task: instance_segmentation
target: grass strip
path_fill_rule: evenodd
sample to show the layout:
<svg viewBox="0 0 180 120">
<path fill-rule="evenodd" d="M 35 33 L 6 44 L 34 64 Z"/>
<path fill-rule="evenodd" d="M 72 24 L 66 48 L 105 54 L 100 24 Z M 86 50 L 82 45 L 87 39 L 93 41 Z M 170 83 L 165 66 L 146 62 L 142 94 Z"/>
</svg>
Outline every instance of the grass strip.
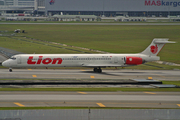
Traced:
<svg viewBox="0 0 180 120">
<path fill-rule="evenodd" d="M 153 38 L 167 38 L 178 43 L 174 44 L 169 44 L 163 48 L 162 52 L 158 55 L 161 56 L 161 61 L 167 61 L 176 63 L 180 63 L 180 56 L 176 55 L 179 53 L 180 37 L 179 35 L 180 27 L 171 25 L 165 26 L 137 26 L 128 25 L 126 26 L 114 26 L 98 25 L 100 26 L 92 25 L 76 25 L 78 26 L 70 25 L 11 25 L 7 25 L 1 24 L 1 31 L 7 31 L 12 32 L 18 28 L 27 32 L 25 34 L 21 33 L 17 34 L 18 36 L 22 36 L 35 39 L 46 41 L 59 43 L 68 45 L 75 46 L 92 49 L 99 50 L 112 53 L 138 53 L 144 50 L 151 42 Z M 13 39 L 1 37 L 1 42 L 0 40 L 1 47 L 3 47 L 11 49 L 25 53 L 44 53 L 48 54 L 57 53 L 78 53 L 73 51 L 62 49 L 55 49 L 54 47 L 43 45 L 33 43 L 29 44 L 29 42 L 19 41 Z"/>
<path fill-rule="evenodd" d="M 175 85 L 180 86 L 180 81 L 162 81 L 164 85 L 165 84 L 171 84 Z"/>
</svg>

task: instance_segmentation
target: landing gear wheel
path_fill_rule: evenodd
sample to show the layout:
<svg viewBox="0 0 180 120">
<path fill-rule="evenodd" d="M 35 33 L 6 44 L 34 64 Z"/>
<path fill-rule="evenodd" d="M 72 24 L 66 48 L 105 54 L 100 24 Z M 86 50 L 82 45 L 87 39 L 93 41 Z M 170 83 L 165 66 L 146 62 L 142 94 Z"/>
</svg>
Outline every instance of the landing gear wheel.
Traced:
<svg viewBox="0 0 180 120">
<path fill-rule="evenodd" d="M 94 68 L 94 72 L 99 73 L 103 72 L 102 71 L 102 69 L 101 68 L 97 69 L 99 68 Z"/>
<path fill-rule="evenodd" d="M 98 71 L 98 73 L 101 73 L 102 71 L 103 70 L 99 68 Z"/>
<path fill-rule="evenodd" d="M 12 69 L 9 69 L 9 72 L 12 72 Z"/>
<path fill-rule="evenodd" d="M 98 72 L 98 69 L 96 68 L 94 68 L 94 72 Z"/>
</svg>

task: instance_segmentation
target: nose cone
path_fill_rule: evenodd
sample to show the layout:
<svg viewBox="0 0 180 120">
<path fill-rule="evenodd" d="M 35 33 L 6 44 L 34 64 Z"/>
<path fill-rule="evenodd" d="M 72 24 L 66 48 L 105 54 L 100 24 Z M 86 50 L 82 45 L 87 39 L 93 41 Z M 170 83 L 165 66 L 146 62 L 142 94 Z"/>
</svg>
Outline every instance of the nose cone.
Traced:
<svg viewBox="0 0 180 120">
<path fill-rule="evenodd" d="M 2 64 L 2 66 L 6 66 L 6 62 L 4 61 Z"/>
<path fill-rule="evenodd" d="M 9 67 L 9 65 L 7 61 L 4 61 L 2 64 L 2 66 L 7 67 Z"/>
</svg>

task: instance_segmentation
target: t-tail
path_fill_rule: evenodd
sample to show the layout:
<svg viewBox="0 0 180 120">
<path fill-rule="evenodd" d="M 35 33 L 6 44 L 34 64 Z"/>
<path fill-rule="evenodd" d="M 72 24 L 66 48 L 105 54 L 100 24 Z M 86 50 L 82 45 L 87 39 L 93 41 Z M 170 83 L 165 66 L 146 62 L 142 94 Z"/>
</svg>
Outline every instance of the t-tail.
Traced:
<svg viewBox="0 0 180 120">
<path fill-rule="evenodd" d="M 177 43 L 172 41 L 167 41 L 170 39 L 166 38 L 154 38 L 151 44 L 142 52 L 140 53 L 143 54 L 151 56 L 157 56 L 166 43 Z"/>
</svg>

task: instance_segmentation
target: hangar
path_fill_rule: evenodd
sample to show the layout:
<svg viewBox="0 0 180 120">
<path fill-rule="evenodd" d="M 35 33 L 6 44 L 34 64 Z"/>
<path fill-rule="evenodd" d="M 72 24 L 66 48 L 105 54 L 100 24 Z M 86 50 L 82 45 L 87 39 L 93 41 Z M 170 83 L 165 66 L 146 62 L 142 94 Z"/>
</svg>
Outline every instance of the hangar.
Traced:
<svg viewBox="0 0 180 120">
<path fill-rule="evenodd" d="M 45 10 L 46 14 L 51 15 L 57 14 L 62 15 L 60 14 L 67 15 L 85 15 L 108 16 L 117 16 L 121 15 L 126 16 L 126 15 L 131 16 L 148 17 L 152 17 L 154 16 L 156 17 L 160 17 L 175 16 L 180 15 L 180 0 L 46 0 L 45 3 Z"/>
</svg>

